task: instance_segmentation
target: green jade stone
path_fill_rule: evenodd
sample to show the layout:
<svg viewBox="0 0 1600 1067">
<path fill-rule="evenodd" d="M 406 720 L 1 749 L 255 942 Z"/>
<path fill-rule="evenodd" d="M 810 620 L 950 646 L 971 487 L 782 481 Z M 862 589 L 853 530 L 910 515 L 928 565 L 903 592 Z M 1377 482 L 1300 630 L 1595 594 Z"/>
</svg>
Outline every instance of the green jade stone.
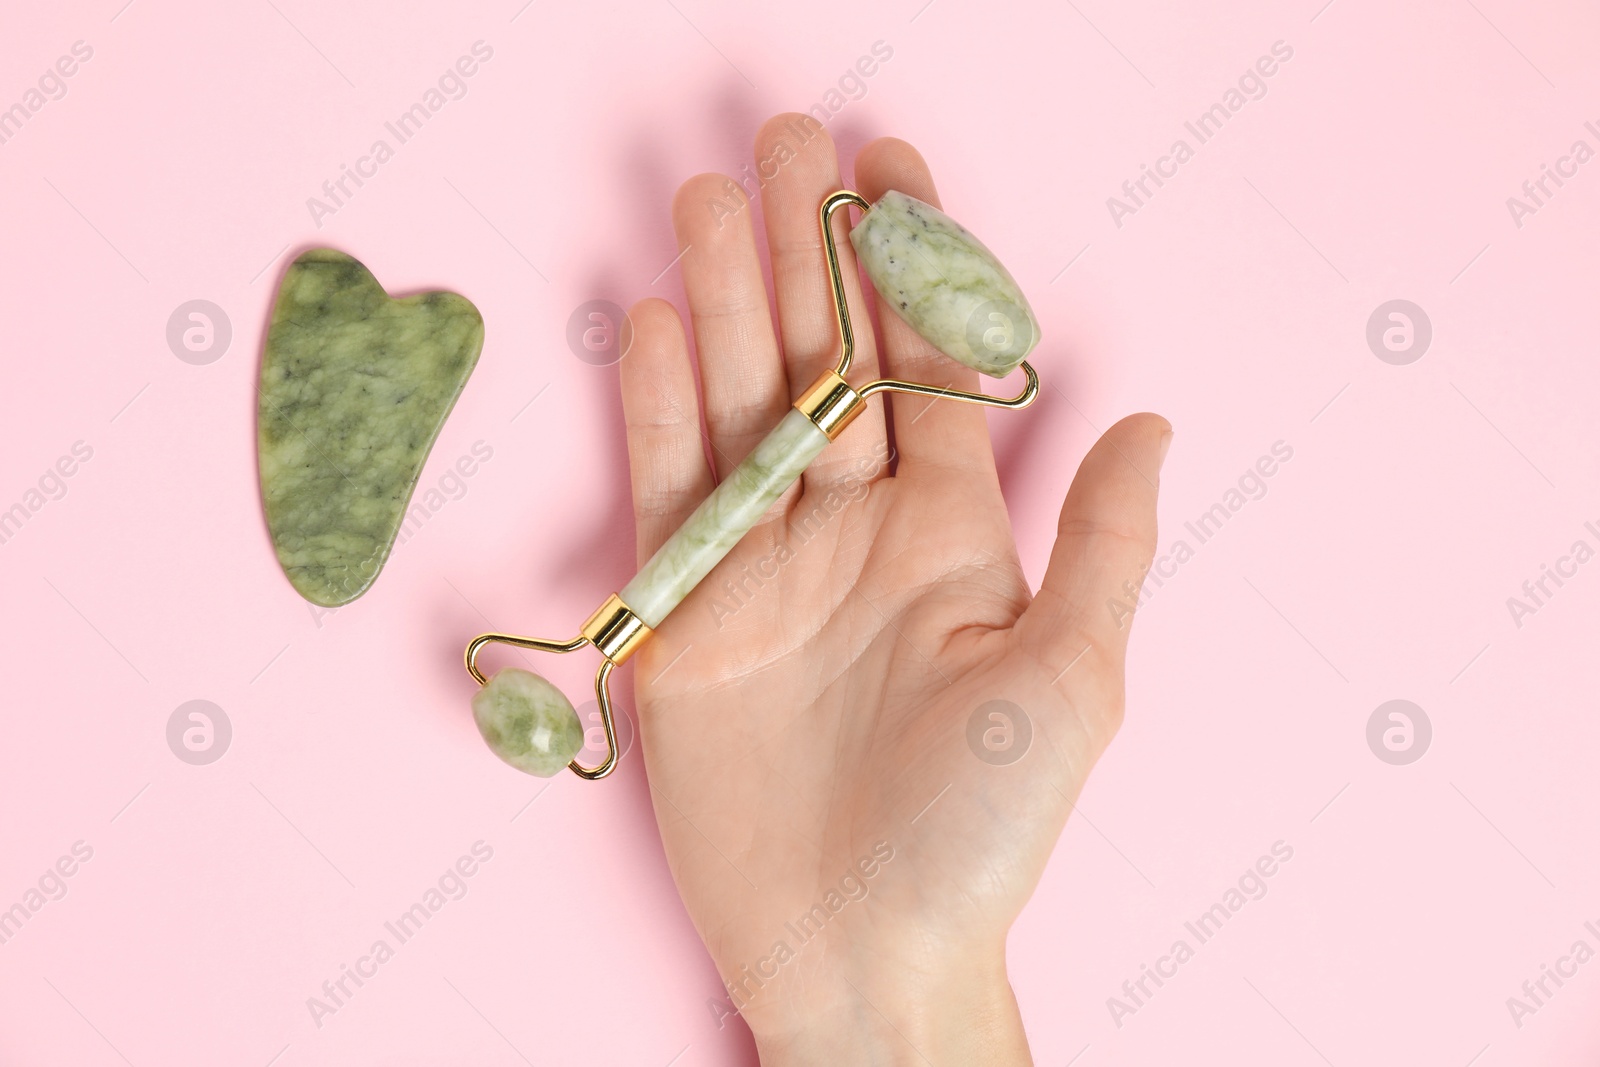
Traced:
<svg viewBox="0 0 1600 1067">
<path fill-rule="evenodd" d="M 296 590 L 307 600 L 326 607 L 347 604 L 368 590 L 387 560 L 430 449 L 478 359 L 484 335 L 481 315 L 467 299 L 449 292 L 431 292 L 393 300 L 360 262 L 338 251 L 317 248 L 300 255 L 286 272 L 272 313 L 261 370 L 258 418 L 259 471 L 268 527 L 280 565 Z"/>
<path fill-rule="evenodd" d="M 558 688 L 536 674 L 509 666 L 498 671 L 472 699 L 473 715 L 482 737 L 501 760 L 521 771 L 538 777 L 551 778 L 567 767 L 584 745 L 584 731 L 575 709 Z"/>
<path fill-rule="evenodd" d="M 880 300 L 937 349 L 967 367 L 998 378 L 1006 376 L 1020 364 L 1039 341 L 1039 326 L 1022 290 L 1000 262 L 976 237 L 940 210 L 893 189 L 882 196 L 852 229 L 850 238 L 860 264 L 879 295 Z"/>
</svg>

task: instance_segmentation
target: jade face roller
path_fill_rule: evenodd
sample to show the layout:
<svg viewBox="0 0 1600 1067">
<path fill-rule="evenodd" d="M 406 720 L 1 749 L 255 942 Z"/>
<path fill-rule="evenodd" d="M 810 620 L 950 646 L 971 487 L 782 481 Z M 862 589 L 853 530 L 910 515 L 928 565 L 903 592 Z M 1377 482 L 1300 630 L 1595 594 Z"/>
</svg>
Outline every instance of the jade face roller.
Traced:
<svg viewBox="0 0 1600 1067">
<path fill-rule="evenodd" d="M 818 212 L 841 346 L 839 362 L 806 389 L 781 421 L 716 488 L 619 593 L 612 594 L 567 642 L 487 632 L 466 647 L 466 669 L 482 687 L 473 699 L 473 714 L 484 739 L 502 760 L 528 773 L 549 778 L 565 766 L 585 779 L 602 779 L 616 767 L 618 754 L 608 683 L 612 669 L 626 661 L 829 444 L 840 435 L 874 393 L 899 392 L 1003 408 L 1024 408 L 1038 396 L 1038 374 L 1024 359 L 1038 340 L 1038 325 L 1020 288 L 994 256 L 975 237 L 938 209 L 899 192 L 889 191 L 874 205 L 847 189 L 825 198 Z M 849 235 L 860 265 L 884 303 L 944 354 L 981 373 L 1000 378 L 1020 366 L 1027 380 L 1021 394 L 1008 399 L 885 378 L 855 388 L 846 382 L 855 344 L 831 222 L 834 213 L 853 205 L 865 213 Z M 574 758 L 583 745 L 582 729 L 572 704 L 553 685 L 531 672 L 505 667 L 488 680 L 476 664 L 480 651 L 491 642 L 561 654 L 592 644 L 603 657 L 593 683 L 609 752 L 599 765 L 585 768 Z"/>
</svg>

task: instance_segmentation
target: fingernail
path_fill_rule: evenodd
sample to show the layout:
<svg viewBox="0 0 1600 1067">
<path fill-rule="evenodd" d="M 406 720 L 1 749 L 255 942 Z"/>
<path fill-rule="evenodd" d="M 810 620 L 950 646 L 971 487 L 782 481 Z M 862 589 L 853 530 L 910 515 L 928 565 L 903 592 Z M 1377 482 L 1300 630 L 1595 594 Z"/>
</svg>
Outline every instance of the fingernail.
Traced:
<svg viewBox="0 0 1600 1067">
<path fill-rule="evenodd" d="M 1163 435 L 1159 445 L 1158 466 L 1158 470 L 1163 466 L 1173 438 L 1173 432 L 1170 430 Z"/>
</svg>

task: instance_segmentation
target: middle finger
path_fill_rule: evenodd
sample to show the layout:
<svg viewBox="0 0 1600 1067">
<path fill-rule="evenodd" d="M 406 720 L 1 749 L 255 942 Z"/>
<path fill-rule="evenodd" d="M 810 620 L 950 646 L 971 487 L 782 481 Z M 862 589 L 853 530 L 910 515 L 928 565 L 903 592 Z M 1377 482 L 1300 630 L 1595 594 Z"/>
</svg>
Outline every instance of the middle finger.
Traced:
<svg viewBox="0 0 1600 1067">
<path fill-rule="evenodd" d="M 774 331 L 747 199 L 738 185 L 721 174 L 701 174 L 683 183 L 673 202 L 673 219 L 682 252 L 682 273 L 691 316 L 699 366 L 704 411 L 717 477 L 723 479 L 773 426 L 789 405 L 789 390 Z"/>
</svg>

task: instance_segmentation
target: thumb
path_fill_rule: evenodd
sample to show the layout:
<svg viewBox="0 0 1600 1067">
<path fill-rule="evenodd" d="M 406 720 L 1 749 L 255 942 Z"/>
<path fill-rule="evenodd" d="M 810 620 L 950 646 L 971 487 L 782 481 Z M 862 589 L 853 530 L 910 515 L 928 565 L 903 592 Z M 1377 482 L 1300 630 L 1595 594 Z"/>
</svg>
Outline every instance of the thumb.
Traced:
<svg viewBox="0 0 1600 1067">
<path fill-rule="evenodd" d="M 1160 469 L 1173 436 L 1169 422 L 1158 415 L 1146 413 L 1126 417 L 1108 430 L 1085 457 L 1072 483 L 1060 517 L 1057 537 L 1042 587 L 1014 630 L 1015 637 L 1057 677 L 1081 658 L 1085 665 L 1115 672 L 1112 677 L 1120 680 L 1138 592 L 1156 547 L 1156 508 Z"/>
</svg>

